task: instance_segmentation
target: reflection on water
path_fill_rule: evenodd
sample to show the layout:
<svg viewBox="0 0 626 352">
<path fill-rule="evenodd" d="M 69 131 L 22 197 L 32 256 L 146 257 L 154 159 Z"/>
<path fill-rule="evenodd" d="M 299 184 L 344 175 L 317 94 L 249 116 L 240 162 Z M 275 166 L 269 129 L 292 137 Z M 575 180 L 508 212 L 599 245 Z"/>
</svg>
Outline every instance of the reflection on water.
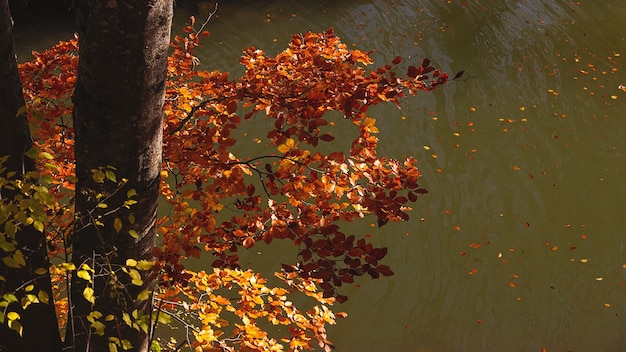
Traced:
<svg viewBox="0 0 626 352">
<path fill-rule="evenodd" d="M 424 174 L 422 183 L 430 192 L 415 205 L 410 223 L 388 225 L 378 231 L 367 225 L 357 225 L 349 231 L 371 234 L 390 249 L 388 259 L 397 274 L 392 278 L 359 282 L 360 286 L 345 289 L 351 300 L 339 308 L 347 310 L 350 316 L 330 331 L 339 351 L 540 351 L 544 347 L 549 351 L 626 351 L 624 255 L 626 186 L 623 182 L 626 144 L 623 117 L 625 93 L 616 87 L 626 81 L 624 62 L 626 55 L 626 3 L 616 0 L 568 2 L 563 0 L 421 1 L 300 1 L 231 2 L 220 4 L 219 14 L 207 25 L 212 37 L 199 54 L 205 68 L 241 72 L 237 62 L 241 49 L 253 44 L 273 54 L 285 47 L 291 33 L 334 27 L 344 42 L 364 50 L 375 49 L 376 62 L 390 61 L 397 54 L 418 60 L 426 56 L 449 72 L 464 70 L 468 79 L 408 101 L 403 111 L 383 106 L 372 111 L 378 118 L 383 153 L 400 158 L 416 154 Z M 263 255 L 253 254 L 246 261 L 260 261 L 263 268 L 274 268 L 272 248 L 263 248 Z M 184 8 L 178 12 L 179 27 L 192 11 Z M 18 36 L 18 46 L 26 40 Z"/>
</svg>

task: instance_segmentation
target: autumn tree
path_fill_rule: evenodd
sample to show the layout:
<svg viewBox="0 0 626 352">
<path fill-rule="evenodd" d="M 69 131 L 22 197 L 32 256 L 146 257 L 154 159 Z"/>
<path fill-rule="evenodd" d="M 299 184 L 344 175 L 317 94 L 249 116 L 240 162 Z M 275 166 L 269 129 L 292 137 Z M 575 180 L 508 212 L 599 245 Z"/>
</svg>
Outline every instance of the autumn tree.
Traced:
<svg viewBox="0 0 626 352">
<path fill-rule="evenodd" d="M 377 119 L 367 114 L 370 107 L 384 101 L 399 106 L 402 98 L 443 85 L 449 78 L 425 61 L 405 65 L 400 57 L 379 68 L 367 70 L 372 61 L 368 53 L 348 49 L 333 32 L 294 34 L 287 49 L 273 57 L 254 47 L 246 48 L 240 61 L 246 72 L 233 80 L 226 72 L 201 70 L 194 50 L 208 33 L 188 27 L 186 36 L 173 37 L 170 56 L 166 56 L 170 10 L 165 1 L 103 2 L 95 1 L 78 2 L 79 41 L 63 42 L 21 66 L 27 112 L 34 126 L 34 146 L 25 154 L 37 160 L 37 176 L 49 196 L 42 205 L 45 226 L 35 228 L 46 235 L 53 286 L 52 296 L 68 348 L 77 351 L 125 350 L 142 351 L 163 348 L 177 350 L 185 344 L 196 350 L 248 351 L 332 349 L 324 329 L 338 317 L 329 306 L 345 299 L 336 289 L 364 274 L 376 278 L 394 274 L 382 261 L 388 249 L 374 247 L 364 236 L 343 233 L 337 224 L 373 216 L 380 227 L 389 221 L 408 221 L 409 204 L 426 191 L 418 185 L 420 173 L 413 158 L 401 161 L 378 156 Z M 264 277 L 239 263 L 237 251 L 278 240 L 291 241 L 297 249 L 293 262 L 277 265 L 276 276 L 283 285 L 272 287 Z M 256 137 L 268 144 L 268 150 L 258 155 L 237 155 L 238 132 L 251 120 L 260 118 L 272 121 L 266 134 Z M 355 135 L 348 150 L 327 152 L 320 145 L 333 142 L 332 125 L 353 126 Z M 154 328 L 158 323 L 182 325 L 189 334 L 180 345 L 154 339 Z M 297 293 L 311 297 L 316 304 L 306 312 L 294 306 L 288 296 Z M 187 269 L 185 258 L 202 258 L 212 263 L 202 270 Z M 282 334 L 265 330 L 263 324 L 289 326 Z M 169 207 L 157 216 L 157 194 Z M 20 287 L 9 292 L 17 298 L 25 295 Z M 15 222 L 18 228 L 27 228 L 29 223 Z"/>
</svg>

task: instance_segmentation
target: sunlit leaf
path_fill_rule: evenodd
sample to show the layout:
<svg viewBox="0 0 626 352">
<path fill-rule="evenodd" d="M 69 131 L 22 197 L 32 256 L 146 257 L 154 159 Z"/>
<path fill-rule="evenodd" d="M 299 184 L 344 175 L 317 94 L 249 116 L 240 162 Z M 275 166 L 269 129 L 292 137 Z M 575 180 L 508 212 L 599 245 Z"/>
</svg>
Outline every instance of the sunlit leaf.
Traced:
<svg viewBox="0 0 626 352">
<path fill-rule="evenodd" d="M 86 287 L 83 291 L 83 296 L 86 300 L 92 304 L 95 304 L 95 297 L 93 288 L 89 287 Z"/>
</svg>

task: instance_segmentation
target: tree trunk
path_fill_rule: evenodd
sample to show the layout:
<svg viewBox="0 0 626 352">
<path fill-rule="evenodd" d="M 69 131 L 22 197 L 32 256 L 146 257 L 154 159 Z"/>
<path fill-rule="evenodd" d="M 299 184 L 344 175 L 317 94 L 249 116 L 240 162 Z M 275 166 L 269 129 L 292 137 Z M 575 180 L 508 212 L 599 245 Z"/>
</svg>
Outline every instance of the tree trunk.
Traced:
<svg viewBox="0 0 626 352">
<path fill-rule="evenodd" d="M 149 342 L 146 331 L 127 326 L 129 321 L 136 322 L 139 316 L 149 314 L 151 310 L 151 300 L 137 300 L 138 293 L 154 288 L 154 280 L 142 272 L 143 283 L 132 284 L 128 274 L 122 270 L 128 258 L 152 260 L 151 250 L 155 246 L 157 205 L 161 169 L 162 123 L 167 61 L 172 13 L 172 0 L 83 0 L 75 2 L 79 35 L 79 69 L 74 98 L 74 115 L 76 170 L 77 175 L 75 232 L 72 239 L 73 261 L 78 269 L 94 268 L 93 283 L 75 276 L 72 281 L 71 298 L 72 309 L 66 342 L 77 352 L 90 351 L 108 351 L 109 336 L 130 342 L 133 351 L 147 351 Z M 87 316 L 95 310 L 103 314 L 100 320 L 105 326 L 104 335 L 100 336 Z M 96 299 L 93 305 L 85 299 L 89 291 L 86 287 L 93 288 Z M 125 204 L 129 198 L 137 202 L 133 205 Z"/>
<path fill-rule="evenodd" d="M 25 309 L 18 303 L 11 304 L 6 311 L 16 311 L 20 316 L 19 320 L 24 330 L 21 338 L 16 331 L 9 329 L 6 321 L 0 325 L 0 350 L 16 352 L 25 351 L 61 351 L 61 342 L 52 297 L 50 274 L 37 275 L 33 272 L 38 268 L 49 268 L 45 235 L 30 226 L 24 226 L 15 233 L 17 248 L 24 254 L 26 265 L 20 268 L 7 267 L 4 262 L 0 260 L 0 274 L 6 279 L 0 282 L 0 296 L 9 293 L 14 294 L 19 299 L 25 295 L 24 288 L 29 284 L 35 285 L 31 293 L 37 294 L 40 290 L 45 292 L 50 299 L 49 304 L 32 304 Z M 24 178 L 25 173 L 35 170 L 34 160 L 23 155 L 32 146 L 32 142 L 25 111 L 20 109 L 25 105 L 20 78 L 18 72 L 12 36 L 12 22 L 7 0 L 0 0 L 0 83 L 0 145 L 0 156 L 9 156 L 3 165 L 6 169 L 0 175 L 6 178 L 8 173 L 14 173 L 14 178 Z M 17 193 L 6 189 L 0 191 L 0 200 L 6 201 L 13 198 Z M 8 253 L 0 250 L 0 257 L 5 257 Z M 4 229 L 4 224 L 0 224 L 0 229 Z"/>
</svg>

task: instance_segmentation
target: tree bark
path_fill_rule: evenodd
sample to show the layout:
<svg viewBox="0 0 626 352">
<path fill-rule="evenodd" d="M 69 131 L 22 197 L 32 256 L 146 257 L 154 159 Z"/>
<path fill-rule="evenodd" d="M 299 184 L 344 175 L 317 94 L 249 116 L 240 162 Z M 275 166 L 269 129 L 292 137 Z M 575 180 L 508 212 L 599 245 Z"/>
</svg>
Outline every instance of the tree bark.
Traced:
<svg viewBox="0 0 626 352">
<path fill-rule="evenodd" d="M 19 321 L 23 327 L 23 337 L 8 327 L 6 321 L 0 325 L 0 350 L 16 352 L 43 351 L 61 351 L 61 342 L 52 296 L 50 275 L 35 275 L 35 268 L 49 268 L 45 235 L 30 226 L 24 226 L 16 232 L 17 249 L 24 253 L 26 265 L 20 268 L 7 267 L 4 262 L 0 261 L 0 274 L 6 279 L 0 282 L 0 296 L 8 293 L 15 294 L 19 299 L 24 296 L 24 287 L 29 284 L 35 284 L 33 291 L 35 294 L 41 290 L 47 293 L 50 299 L 49 304 L 32 304 L 25 309 L 18 303 L 10 304 L 6 311 L 15 311 L 21 316 Z M 0 173 L 0 177 L 7 177 L 8 173 L 14 173 L 14 178 L 24 178 L 25 173 L 36 170 L 34 161 L 23 154 L 33 145 L 24 108 L 25 104 L 15 56 L 12 34 L 12 21 L 7 0 L 0 0 L 0 83 L 0 145 L 0 156 L 9 156 L 3 166 L 5 171 Z M 17 193 L 6 189 L 0 191 L 0 200 L 9 201 Z M 4 257 L 8 254 L 0 249 L 0 257 Z M 0 224 L 0 229 L 4 229 L 4 224 Z"/>
<path fill-rule="evenodd" d="M 76 0 L 77 25 L 79 30 L 79 69 L 74 98 L 74 114 L 76 170 L 77 177 L 75 230 L 72 241 L 73 261 L 80 270 L 83 263 L 96 270 L 93 284 L 75 276 L 72 281 L 71 297 L 72 313 L 66 341 L 76 352 L 91 351 L 108 351 L 109 337 L 128 340 L 132 346 L 131 351 L 147 351 L 149 343 L 147 332 L 129 327 L 122 318 L 126 312 L 134 322 L 136 316 L 151 313 L 151 300 L 141 301 L 136 298 L 139 293 L 154 288 L 154 279 L 142 272 L 143 285 L 133 285 L 128 275 L 122 269 L 128 259 L 152 259 L 151 249 L 155 246 L 157 201 L 160 182 L 163 108 L 172 13 L 172 0 Z M 103 314 L 100 321 L 106 325 L 103 337 L 96 334 L 86 317 L 94 310 Z M 96 298 L 94 306 L 82 296 L 87 285 L 94 289 Z M 109 178 L 102 179 L 97 176 L 103 171 L 115 174 L 115 183 Z M 130 197 L 137 202 L 126 209 L 123 204 Z M 113 316 L 114 320 L 104 321 L 107 315 Z"/>
</svg>

